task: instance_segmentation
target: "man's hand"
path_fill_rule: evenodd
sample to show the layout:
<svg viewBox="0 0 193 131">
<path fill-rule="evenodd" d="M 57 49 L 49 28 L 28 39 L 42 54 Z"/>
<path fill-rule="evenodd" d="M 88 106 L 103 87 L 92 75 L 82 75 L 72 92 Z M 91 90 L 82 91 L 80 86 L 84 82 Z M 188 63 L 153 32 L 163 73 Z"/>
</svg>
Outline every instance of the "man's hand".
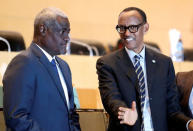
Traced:
<svg viewBox="0 0 193 131">
<path fill-rule="evenodd" d="M 130 125 L 130 126 L 135 124 L 136 121 L 138 116 L 136 108 L 136 103 L 134 100 L 132 103 L 132 108 L 119 107 L 118 118 L 118 119 L 122 120 L 120 122 L 120 124 L 125 124 Z"/>
<path fill-rule="evenodd" d="M 193 131 L 193 120 L 191 120 L 191 121 L 188 125 L 188 129 L 189 131 Z"/>
</svg>

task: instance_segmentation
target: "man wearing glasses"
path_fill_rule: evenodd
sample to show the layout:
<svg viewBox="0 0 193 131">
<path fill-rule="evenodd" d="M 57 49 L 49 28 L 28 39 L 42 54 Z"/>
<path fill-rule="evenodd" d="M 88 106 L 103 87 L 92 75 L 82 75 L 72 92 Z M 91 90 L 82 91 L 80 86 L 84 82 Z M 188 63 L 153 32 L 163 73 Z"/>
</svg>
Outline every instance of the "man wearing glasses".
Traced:
<svg viewBox="0 0 193 131">
<path fill-rule="evenodd" d="M 125 47 L 111 54 L 105 56 L 101 58 L 97 61 L 97 70 L 99 82 L 99 88 L 102 100 L 104 107 L 110 116 L 109 121 L 109 125 L 108 130 L 111 131 L 168 131 L 168 120 L 175 121 L 179 126 L 183 126 L 185 130 L 189 129 L 192 130 L 192 121 L 181 113 L 176 90 L 175 78 L 175 74 L 172 62 L 170 58 L 162 54 L 156 52 L 146 47 L 143 41 L 144 34 L 149 30 L 149 24 L 147 23 L 146 14 L 141 9 L 134 7 L 130 7 L 123 10 L 120 14 L 118 20 L 118 25 L 115 27 L 124 43 Z"/>
</svg>

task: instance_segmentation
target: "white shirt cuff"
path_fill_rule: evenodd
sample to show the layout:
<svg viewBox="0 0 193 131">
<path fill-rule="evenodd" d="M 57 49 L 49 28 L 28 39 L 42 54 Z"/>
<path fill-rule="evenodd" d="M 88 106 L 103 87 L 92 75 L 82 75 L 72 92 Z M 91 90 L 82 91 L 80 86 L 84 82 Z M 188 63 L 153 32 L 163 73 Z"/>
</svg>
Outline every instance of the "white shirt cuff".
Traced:
<svg viewBox="0 0 193 131">
<path fill-rule="evenodd" d="M 192 119 L 190 120 L 186 123 L 186 127 L 187 131 L 190 131 L 188 128 L 189 123 L 193 120 Z"/>
</svg>

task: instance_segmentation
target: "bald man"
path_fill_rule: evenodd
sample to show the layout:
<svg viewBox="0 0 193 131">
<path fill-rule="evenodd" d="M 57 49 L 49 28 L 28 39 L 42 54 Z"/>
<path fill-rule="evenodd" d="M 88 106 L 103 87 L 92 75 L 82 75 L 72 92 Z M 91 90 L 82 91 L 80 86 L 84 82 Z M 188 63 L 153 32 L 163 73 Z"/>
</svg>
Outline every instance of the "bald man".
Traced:
<svg viewBox="0 0 193 131">
<path fill-rule="evenodd" d="M 45 8 L 36 16 L 34 24 L 34 34 L 33 41 L 28 49 L 15 57 L 10 63 L 6 71 L 3 79 L 4 97 L 4 110 L 5 122 L 8 130 L 15 131 L 80 131 L 78 116 L 75 111 L 73 92 L 71 76 L 71 72 L 69 67 L 67 63 L 55 55 L 65 54 L 67 42 L 71 39 L 69 37 L 70 29 L 70 25 L 69 21 L 67 17 L 63 12 L 58 9 L 54 8 Z"/>
</svg>

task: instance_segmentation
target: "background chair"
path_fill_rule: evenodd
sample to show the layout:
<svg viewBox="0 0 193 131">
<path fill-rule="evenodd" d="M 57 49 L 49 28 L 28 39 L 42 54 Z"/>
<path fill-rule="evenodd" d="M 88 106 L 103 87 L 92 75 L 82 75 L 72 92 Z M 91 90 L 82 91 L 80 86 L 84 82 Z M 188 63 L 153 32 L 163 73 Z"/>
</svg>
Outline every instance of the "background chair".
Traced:
<svg viewBox="0 0 193 131">
<path fill-rule="evenodd" d="M 6 128 L 4 120 L 3 112 L 4 111 L 0 110 L 0 129 L 1 131 L 5 131 Z"/>
<path fill-rule="evenodd" d="M 8 48 L 10 47 L 6 45 L 5 39 L 10 45 L 11 51 L 19 51 L 24 50 L 26 49 L 25 44 L 23 37 L 20 33 L 16 32 L 8 31 L 0 31 L 0 39 L 1 37 L 0 42 L 0 50 L 2 51 L 9 50 Z"/>
<path fill-rule="evenodd" d="M 193 49 L 184 49 L 184 61 L 193 61 Z"/>
<path fill-rule="evenodd" d="M 79 118 L 80 124 L 82 131 L 106 131 L 108 126 L 108 118 L 107 113 L 103 110 L 105 109 L 80 109 L 76 111 L 79 115 L 80 119 Z"/>
</svg>

